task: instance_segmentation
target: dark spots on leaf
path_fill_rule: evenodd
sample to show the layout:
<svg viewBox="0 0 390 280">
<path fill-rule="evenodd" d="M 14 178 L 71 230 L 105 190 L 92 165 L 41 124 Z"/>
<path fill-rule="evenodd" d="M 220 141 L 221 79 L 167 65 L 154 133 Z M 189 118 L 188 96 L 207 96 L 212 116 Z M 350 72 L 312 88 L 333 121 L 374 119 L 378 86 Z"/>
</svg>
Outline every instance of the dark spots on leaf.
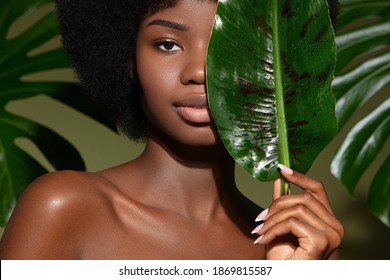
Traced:
<svg viewBox="0 0 390 280">
<path fill-rule="evenodd" d="M 291 66 L 288 62 L 287 59 L 287 53 L 283 51 L 280 52 L 281 56 L 283 65 L 283 72 L 294 82 L 298 82 L 306 78 L 310 78 L 311 76 L 311 74 L 307 71 L 305 69 L 301 75 L 293 68 Z"/>
<path fill-rule="evenodd" d="M 290 149 L 290 152 L 295 155 L 304 154 L 304 151 L 300 148 L 293 148 L 295 149 Z"/>
<path fill-rule="evenodd" d="M 295 136 L 296 138 L 296 131 L 294 130 L 289 129 L 288 132 L 289 140 L 291 144 L 293 142 L 292 138 L 293 140 Z"/>
<path fill-rule="evenodd" d="M 267 131 L 271 130 L 275 129 L 274 128 L 270 122 L 266 122 L 253 120 L 251 122 L 251 126 L 256 130 L 258 131 L 263 130 L 267 130 Z"/>
<path fill-rule="evenodd" d="M 272 35 L 272 28 L 265 20 L 266 17 L 265 16 L 263 13 L 259 13 L 259 14 L 255 16 L 255 24 L 257 28 L 262 30 L 269 35 Z"/>
<path fill-rule="evenodd" d="M 245 103 L 241 104 L 242 108 L 246 110 L 246 112 L 250 115 L 255 115 L 256 111 L 255 112 L 256 108 L 255 104 L 247 102 L 243 102 Z"/>
<path fill-rule="evenodd" d="M 310 78 L 311 76 L 311 74 L 307 71 L 305 70 L 300 76 L 296 71 L 296 70 L 292 68 L 290 71 L 291 71 L 289 77 L 295 82 L 297 82 L 306 78 Z"/>
<path fill-rule="evenodd" d="M 316 112 L 312 112 L 312 116 L 315 117 L 317 117 L 317 113 Z"/>
<path fill-rule="evenodd" d="M 260 62 L 264 67 L 264 70 L 268 73 L 272 75 L 273 73 L 273 63 L 267 61 L 262 59 Z"/>
<path fill-rule="evenodd" d="M 319 76 L 318 74 L 316 78 L 318 82 L 322 82 L 325 81 L 328 75 L 327 74 L 329 73 L 325 72 L 320 73 Z"/>
<path fill-rule="evenodd" d="M 252 95 L 252 94 L 260 96 L 268 97 L 273 96 L 274 92 L 273 90 L 265 87 L 259 86 L 254 83 L 244 79 L 239 78 L 238 80 L 238 84 L 240 88 L 240 94 L 245 95 Z"/>
<path fill-rule="evenodd" d="M 300 37 L 303 38 L 304 38 L 307 32 L 308 28 L 315 18 L 315 16 L 311 16 L 304 24 L 302 27 L 302 29 L 300 33 Z"/>
<path fill-rule="evenodd" d="M 258 6 L 258 1 L 256 0 L 252 0 L 252 2 L 254 6 Z"/>
<path fill-rule="evenodd" d="M 273 63 L 269 62 L 265 60 L 261 60 L 261 63 L 272 69 L 273 69 Z"/>
<path fill-rule="evenodd" d="M 252 118 L 249 122 L 249 120 L 242 119 L 238 119 L 235 124 L 236 124 L 236 126 L 243 130 L 248 131 L 248 130 L 257 131 L 269 131 L 275 131 L 275 128 L 271 121 L 267 122 L 268 121 L 253 120 Z M 260 139 L 264 137 L 260 135 Z"/>
<path fill-rule="evenodd" d="M 325 26 L 323 27 L 322 27 L 320 31 L 315 35 L 314 40 L 317 43 L 324 37 L 327 32 L 327 30 L 328 30 L 326 26 Z"/>
<path fill-rule="evenodd" d="M 262 140 L 270 140 L 268 141 L 272 140 L 277 139 L 277 137 L 276 133 L 272 132 L 265 132 L 263 133 L 254 135 L 253 138 L 253 139 L 257 141 Z"/>
<path fill-rule="evenodd" d="M 291 0 L 286 0 L 283 5 L 282 7 L 281 16 L 283 17 L 287 17 L 292 18 L 290 17 L 294 16 L 294 12 L 292 11 L 291 4 Z"/>
<path fill-rule="evenodd" d="M 290 98 L 291 97 L 299 93 L 295 90 L 291 90 L 286 92 L 286 97 Z"/>
<path fill-rule="evenodd" d="M 300 121 L 292 122 L 288 122 L 288 127 L 290 128 L 294 128 L 303 126 L 308 124 L 309 122 L 306 120 L 302 120 Z"/>
<path fill-rule="evenodd" d="M 285 95 L 285 103 L 288 104 L 292 102 L 293 95 L 294 96 L 299 93 L 295 90 L 289 90 L 291 91 L 287 91 Z"/>
</svg>

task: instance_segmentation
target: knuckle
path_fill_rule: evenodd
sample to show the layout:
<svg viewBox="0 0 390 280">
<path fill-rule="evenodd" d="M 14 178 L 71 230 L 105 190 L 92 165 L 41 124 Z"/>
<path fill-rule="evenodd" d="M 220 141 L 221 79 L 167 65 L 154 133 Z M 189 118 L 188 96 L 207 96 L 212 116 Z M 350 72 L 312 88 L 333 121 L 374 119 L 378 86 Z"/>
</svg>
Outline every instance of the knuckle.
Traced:
<svg viewBox="0 0 390 280">
<path fill-rule="evenodd" d="M 305 215 L 306 214 L 308 210 L 306 206 L 302 204 L 298 204 L 300 205 L 297 205 L 295 210 L 297 214 L 301 215 Z"/>
<path fill-rule="evenodd" d="M 312 194 L 308 192 L 305 192 L 302 194 L 303 200 L 307 201 L 312 199 L 313 197 L 313 195 Z"/>
<path fill-rule="evenodd" d="M 334 249 L 338 247 L 341 243 L 342 238 L 341 237 L 339 234 L 336 233 L 332 234 L 329 240 L 331 241 L 329 242 L 332 249 Z"/>
<path fill-rule="evenodd" d="M 313 184 L 313 190 L 316 191 L 320 191 L 324 190 L 324 186 L 322 182 L 315 180 Z"/>
<path fill-rule="evenodd" d="M 319 250 L 324 251 L 328 250 L 329 246 L 330 248 L 330 244 L 329 240 L 328 240 L 325 238 L 321 238 L 321 239 L 316 245 Z"/>
<path fill-rule="evenodd" d="M 337 231 L 341 239 L 343 238 L 345 233 L 345 229 L 341 222 L 338 221 L 337 226 Z"/>
<path fill-rule="evenodd" d="M 326 239 L 328 244 L 328 248 L 332 249 L 333 250 L 337 248 L 341 243 L 342 237 L 337 230 L 333 229 L 334 230 L 329 230 L 324 233 L 323 236 L 327 238 Z"/>
<path fill-rule="evenodd" d="M 288 218 L 288 222 L 290 227 L 293 227 L 297 225 L 298 221 L 299 220 L 293 217 L 289 217 L 291 218 Z"/>
<path fill-rule="evenodd" d="M 330 242 L 324 233 L 318 232 L 318 233 L 312 236 L 312 240 L 314 249 L 318 252 L 324 252 L 328 251 L 331 246 L 330 247 Z"/>
</svg>

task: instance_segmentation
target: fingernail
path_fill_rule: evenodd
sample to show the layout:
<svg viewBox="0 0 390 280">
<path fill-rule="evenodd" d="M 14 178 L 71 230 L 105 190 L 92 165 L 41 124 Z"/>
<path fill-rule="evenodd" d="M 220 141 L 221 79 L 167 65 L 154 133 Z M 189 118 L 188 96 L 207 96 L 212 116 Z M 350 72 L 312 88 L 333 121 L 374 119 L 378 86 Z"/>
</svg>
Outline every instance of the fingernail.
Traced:
<svg viewBox="0 0 390 280">
<path fill-rule="evenodd" d="M 293 170 L 286 166 L 281 164 L 278 164 L 278 167 L 284 172 L 290 175 L 292 175 L 294 173 Z"/>
<path fill-rule="evenodd" d="M 262 235 L 254 241 L 254 244 L 258 244 L 264 236 L 265 235 Z"/>
<path fill-rule="evenodd" d="M 263 223 L 259 225 L 250 233 L 253 234 L 257 234 L 261 229 L 264 225 L 264 223 Z"/>
<path fill-rule="evenodd" d="M 260 214 L 259 214 L 255 220 L 256 222 L 263 221 L 267 215 L 269 211 L 269 208 L 264 209 Z"/>
</svg>

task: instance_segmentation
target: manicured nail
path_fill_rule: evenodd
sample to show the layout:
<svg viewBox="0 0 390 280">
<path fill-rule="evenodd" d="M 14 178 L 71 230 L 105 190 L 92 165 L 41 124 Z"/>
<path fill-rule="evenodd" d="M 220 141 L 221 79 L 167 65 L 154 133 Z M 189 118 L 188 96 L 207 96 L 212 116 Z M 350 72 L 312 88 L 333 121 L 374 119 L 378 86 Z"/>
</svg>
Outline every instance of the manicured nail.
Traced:
<svg viewBox="0 0 390 280">
<path fill-rule="evenodd" d="M 284 172 L 290 175 L 292 175 L 294 173 L 293 170 L 284 165 L 280 164 L 278 164 L 278 167 Z"/>
<path fill-rule="evenodd" d="M 254 241 L 254 244 L 258 244 L 264 236 L 265 235 L 262 235 Z"/>
<path fill-rule="evenodd" d="M 250 233 L 252 234 L 256 234 L 261 230 L 264 225 L 264 223 L 263 223 L 259 225 Z"/>
<path fill-rule="evenodd" d="M 269 211 L 269 209 L 267 208 L 265 209 L 259 214 L 255 220 L 256 222 L 263 221 L 267 215 Z"/>
</svg>

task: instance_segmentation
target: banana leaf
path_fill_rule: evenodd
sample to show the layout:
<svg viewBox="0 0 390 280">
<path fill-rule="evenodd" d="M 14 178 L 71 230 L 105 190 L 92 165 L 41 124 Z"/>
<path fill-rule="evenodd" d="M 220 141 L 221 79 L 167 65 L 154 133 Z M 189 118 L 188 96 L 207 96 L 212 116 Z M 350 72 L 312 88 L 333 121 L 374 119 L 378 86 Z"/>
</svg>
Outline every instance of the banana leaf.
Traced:
<svg viewBox="0 0 390 280">
<path fill-rule="evenodd" d="M 327 145 L 337 132 L 337 122 L 335 112 L 335 100 L 331 90 L 331 85 L 335 63 L 335 41 L 326 0 L 304 0 L 300 1 L 280 0 L 270 1 L 266 0 L 240 1 L 226 0 L 219 3 L 210 41 L 207 59 L 207 82 L 209 106 L 222 140 L 233 157 L 243 168 L 260 181 L 268 181 L 280 176 L 277 167 L 279 162 L 303 173 L 307 172 L 320 151 Z M 286 187 L 282 193 L 288 193 Z"/>
<path fill-rule="evenodd" d="M 9 102 L 31 97 L 41 94 L 47 95 L 77 109 L 113 129 L 113 124 L 105 119 L 103 114 L 99 114 L 99 110 L 91 104 L 81 92 L 80 87 L 74 83 L 59 81 L 47 81 L 43 80 L 27 81 L 21 78 L 31 74 L 54 69 L 71 68 L 70 62 L 61 47 L 57 47 L 46 51 L 36 52 L 38 48 L 59 35 L 59 31 L 53 10 L 52 0 L 1 0 L 0 5 L 0 141 L 0 226 L 5 226 L 18 198 L 23 191 L 33 180 L 48 171 L 40 163 L 15 143 L 15 139 L 24 138 L 32 141 L 56 170 L 68 169 L 85 170 L 84 162 L 76 148 L 64 138 L 45 126 L 7 111 L 6 107 Z M 32 25 L 22 29 L 18 32 L 10 32 L 16 21 L 38 12 L 43 12 Z"/>
</svg>

